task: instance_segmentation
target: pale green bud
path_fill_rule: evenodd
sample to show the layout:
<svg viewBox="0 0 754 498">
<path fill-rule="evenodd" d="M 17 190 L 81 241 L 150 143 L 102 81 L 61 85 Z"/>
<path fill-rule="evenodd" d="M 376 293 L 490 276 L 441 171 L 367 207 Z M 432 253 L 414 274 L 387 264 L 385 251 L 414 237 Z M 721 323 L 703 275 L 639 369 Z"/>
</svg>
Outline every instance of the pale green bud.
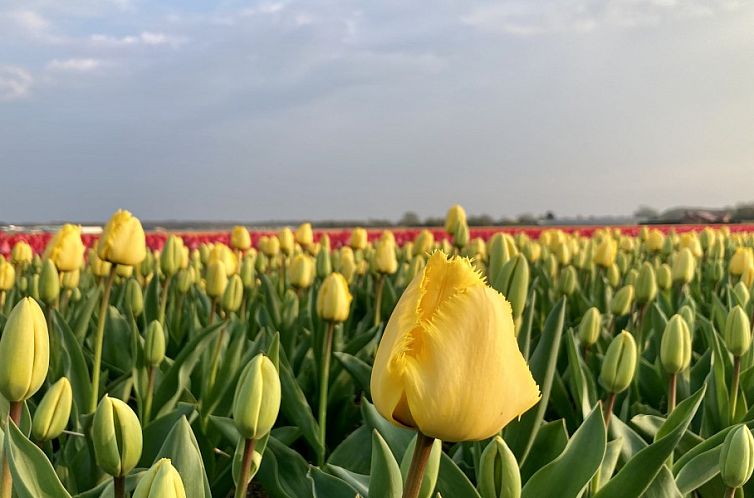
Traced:
<svg viewBox="0 0 754 498">
<path fill-rule="evenodd" d="M 639 272 L 634 268 L 630 268 L 626 273 L 624 279 L 624 285 L 628 285 L 629 284 L 634 286 L 635 287 Z"/>
<path fill-rule="evenodd" d="M 648 262 L 644 262 L 642 265 L 636 280 L 636 297 L 637 303 L 642 305 L 652 302 L 656 297 L 658 290 L 655 272 L 653 266 Z"/>
<path fill-rule="evenodd" d="M 675 314 L 667 323 L 662 336 L 660 355 L 662 365 L 666 372 L 670 374 L 677 374 L 689 367 L 691 359 L 691 336 L 689 328 L 686 322 L 681 315 Z"/>
<path fill-rule="evenodd" d="M 516 319 L 522 315 L 526 302 L 529 284 L 530 275 L 528 262 L 524 256 L 520 254 L 508 260 L 496 275 L 490 275 L 490 282 L 493 287 L 504 295 L 511 304 L 513 318 Z"/>
<path fill-rule="evenodd" d="M 733 294 L 737 302 L 740 306 L 745 307 L 748 303 L 750 298 L 750 294 L 749 290 L 743 282 L 739 281 L 733 289 Z"/>
<path fill-rule="evenodd" d="M 558 281 L 558 289 L 561 294 L 568 296 L 572 295 L 578 286 L 578 279 L 576 271 L 573 266 L 567 266 L 561 270 Z"/>
<path fill-rule="evenodd" d="M 719 462 L 721 479 L 725 485 L 731 488 L 740 488 L 750 479 L 754 470 L 754 439 L 748 427 L 744 424 L 740 424 L 731 429 L 726 436 L 721 449 Z"/>
<path fill-rule="evenodd" d="M 257 273 L 265 273 L 268 267 L 268 258 L 263 252 L 259 252 L 255 260 L 255 269 Z"/>
<path fill-rule="evenodd" d="M 223 295 L 228 281 L 225 265 L 222 261 L 216 260 L 209 263 L 207 270 L 206 281 L 206 292 L 209 297 L 214 298 L 218 298 Z"/>
<path fill-rule="evenodd" d="M 13 309 L 7 319 L 0 342 L 0 392 L 9 401 L 23 401 L 34 395 L 44 382 L 49 368 L 49 345 L 48 330 L 45 317 L 38 303 L 33 299 L 28 297 L 20 300 Z"/>
<path fill-rule="evenodd" d="M 35 440 L 40 442 L 55 439 L 62 433 L 66 426 L 70 417 L 72 402 L 72 391 L 70 382 L 66 377 L 62 377 L 47 391 L 36 409 L 32 422 L 32 435 Z"/>
<path fill-rule="evenodd" d="M 173 466 L 170 459 L 162 458 L 143 474 L 134 492 L 133 498 L 186 498 L 186 494 L 182 479 L 178 472 Z"/>
<path fill-rule="evenodd" d="M 672 273 L 671 269 L 669 265 L 663 263 L 656 271 L 656 277 L 657 283 L 659 288 L 663 290 L 668 290 L 672 285 Z"/>
<path fill-rule="evenodd" d="M 637 358 L 637 348 L 633 336 L 628 332 L 624 330 L 612 340 L 603 360 L 600 376 L 600 382 L 610 393 L 620 393 L 629 387 L 633 379 L 636 368 Z"/>
<path fill-rule="evenodd" d="M 585 312 L 581 320 L 578 331 L 579 337 L 582 343 L 590 346 L 596 343 L 599 338 L 601 329 L 601 315 L 599 311 L 596 307 L 592 307 Z"/>
<path fill-rule="evenodd" d="M 683 304 L 685 305 L 681 306 L 677 313 L 682 316 L 688 326 L 690 330 L 693 330 L 695 322 L 695 318 L 696 318 L 694 309 L 688 304 Z"/>
<path fill-rule="evenodd" d="M 735 357 L 739 357 L 746 353 L 749 349 L 751 344 L 751 330 L 749 318 L 741 306 L 736 305 L 728 313 L 723 334 L 723 338 L 729 350 Z"/>
<path fill-rule="evenodd" d="M 176 279 L 176 287 L 179 293 L 184 294 L 188 293 L 191 287 L 195 282 L 196 272 L 193 266 L 189 266 L 188 268 L 182 269 L 178 272 Z"/>
<path fill-rule="evenodd" d="M 243 283 L 240 276 L 235 274 L 230 277 L 223 293 L 222 304 L 223 309 L 227 312 L 235 312 L 239 310 L 242 303 L 244 291 Z"/>
<path fill-rule="evenodd" d="M 167 276 L 172 276 L 180 269 L 183 258 L 183 250 L 184 246 L 181 238 L 171 234 L 167 239 L 160 254 L 160 266 L 163 273 Z"/>
<path fill-rule="evenodd" d="M 470 235 L 468 226 L 465 222 L 463 223 L 458 223 L 452 235 L 453 245 L 458 248 L 463 248 L 468 244 Z"/>
<path fill-rule="evenodd" d="M 620 282 L 621 273 L 617 264 L 613 264 L 607 268 L 607 281 L 611 287 L 617 287 Z"/>
<path fill-rule="evenodd" d="M 244 257 L 241 265 L 240 274 L 241 279 L 243 284 L 245 288 L 250 289 L 254 287 L 255 283 L 256 276 L 255 261 L 258 256 L 254 256 L 249 254 Z"/>
<path fill-rule="evenodd" d="M 477 487 L 481 498 L 519 498 L 521 494 L 521 480 L 519 466 L 515 457 L 504 441 L 500 436 L 496 436 L 486 447 L 481 456 L 480 463 L 479 477 Z"/>
<path fill-rule="evenodd" d="M 612 315 L 621 316 L 628 314 L 633 303 L 634 295 L 634 287 L 629 284 L 617 291 L 610 303 L 610 308 Z"/>
<path fill-rule="evenodd" d="M 330 255 L 329 247 L 325 247 L 322 243 L 317 254 L 316 261 L 316 273 L 319 278 L 323 279 L 332 272 L 332 265 Z"/>
<path fill-rule="evenodd" d="M 693 279 L 696 266 L 696 261 L 690 249 L 686 248 L 682 248 L 673 258 L 673 263 L 671 271 L 672 275 L 672 280 L 675 282 L 688 283 Z"/>
<path fill-rule="evenodd" d="M 40 301 L 39 288 L 40 274 L 34 274 L 29 281 L 28 296 L 32 298 L 37 301 Z"/>
<path fill-rule="evenodd" d="M 43 263 L 39 284 L 39 293 L 41 301 L 46 304 L 49 305 L 53 304 L 58 301 L 60 290 L 60 279 L 54 263 L 49 259 L 45 259 Z"/>
<path fill-rule="evenodd" d="M 268 357 L 260 353 L 254 357 L 242 372 L 239 378 L 234 397 L 232 410 L 234 421 L 242 437 L 246 439 L 257 439 L 269 433 L 277 418 L 281 401 L 281 387 L 278 372 L 275 366 Z"/>
<path fill-rule="evenodd" d="M 137 464 L 141 455 L 143 442 L 141 427 L 137 416 L 129 406 L 121 400 L 105 395 L 100 402 L 94 415 L 92 425 L 92 437 L 95 453 L 95 458 L 98 466 L 108 474 L 115 477 L 121 477 L 127 475 Z"/>
<path fill-rule="evenodd" d="M 125 301 L 127 309 L 136 317 L 140 316 L 144 308 L 144 304 L 142 288 L 135 279 L 130 279 L 126 285 L 125 294 Z"/>
<path fill-rule="evenodd" d="M 144 344 L 144 359 L 146 364 L 153 367 L 159 366 L 165 356 L 166 347 L 165 334 L 161 323 L 157 320 L 154 320 L 148 325 Z"/>
</svg>

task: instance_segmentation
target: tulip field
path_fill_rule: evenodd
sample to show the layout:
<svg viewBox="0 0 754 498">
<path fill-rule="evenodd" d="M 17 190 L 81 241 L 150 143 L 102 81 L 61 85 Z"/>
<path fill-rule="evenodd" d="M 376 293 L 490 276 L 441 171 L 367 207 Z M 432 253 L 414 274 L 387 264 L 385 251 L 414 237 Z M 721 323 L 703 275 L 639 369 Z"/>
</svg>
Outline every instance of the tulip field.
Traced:
<svg viewBox="0 0 754 498">
<path fill-rule="evenodd" d="M 658 498 L 754 496 L 754 351 L 751 347 L 754 310 L 754 225 L 469 228 L 463 207 L 450 207 L 443 228 L 319 230 L 310 225 L 261 231 L 239 226 L 226 233 L 144 231 L 138 218 L 125 210 L 114 213 L 99 235 L 83 234 L 77 225 L 65 225 L 53 233 L 0 232 L 0 498 L 207 498 L 211 497 L 328 498 Z"/>
</svg>

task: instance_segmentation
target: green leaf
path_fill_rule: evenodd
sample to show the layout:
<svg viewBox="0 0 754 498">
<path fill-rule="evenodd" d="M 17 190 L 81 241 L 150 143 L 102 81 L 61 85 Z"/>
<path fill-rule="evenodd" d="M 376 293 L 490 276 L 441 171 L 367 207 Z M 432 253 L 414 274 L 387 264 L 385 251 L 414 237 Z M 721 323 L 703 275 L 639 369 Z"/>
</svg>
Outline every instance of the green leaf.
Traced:
<svg viewBox="0 0 754 498">
<path fill-rule="evenodd" d="M 63 366 L 65 374 L 68 378 L 71 384 L 74 402 L 80 414 L 87 411 L 89 404 L 91 394 L 91 383 L 89 375 L 89 370 L 80 344 L 63 318 L 56 310 L 56 318 L 55 322 L 61 337 L 61 345 L 65 353 L 63 356 Z"/>
<path fill-rule="evenodd" d="M 721 447 L 720 445 L 699 454 L 690 459 L 678 472 L 675 480 L 679 489 L 682 493 L 687 494 L 701 486 L 719 474 L 720 470 L 719 465 L 720 459 Z"/>
<path fill-rule="evenodd" d="M 568 435 L 563 418 L 555 421 L 544 423 L 538 433 L 531 450 L 526 460 L 521 466 L 521 478 L 524 483 L 538 470 L 559 456 L 565 448 L 568 442 Z"/>
<path fill-rule="evenodd" d="M 13 478 L 13 487 L 15 494 L 18 498 L 70 498 L 70 495 L 61 483 L 51 464 L 43 452 L 33 443 L 27 439 L 11 420 L 8 425 L 4 440 L 4 449 Z"/>
<path fill-rule="evenodd" d="M 372 430 L 372 452 L 370 474 L 369 489 L 368 496 L 371 498 L 400 498 L 403 492 L 402 479 L 400 468 L 396 460 L 387 444 L 377 430 Z"/>
<path fill-rule="evenodd" d="M 599 468 L 605 454 L 606 446 L 606 433 L 601 409 L 598 405 L 591 413 L 571 438 L 560 456 L 536 472 L 528 481 L 522 490 L 522 498 L 533 498 L 549 496 L 557 496 L 563 498 L 577 497 L 583 488 L 589 481 Z"/>
<path fill-rule="evenodd" d="M 166 437 L 164 443 L 155 458 L 155 462 L 161 458 L 169 458 L 181 477 L 186 491 L 186 498 L 212 498 L 199 446 L 190 425 L 184 415 L 176 423 Z"/>
<path fill-rule="evenodd" d="M 281 355 L 279 369 L 281 384 L 281 411 L 285 417 L 301 429 L 304 438 L 317 454 L 323 446 L 324 442 L 320 441 L 319 426 L 312 413 L 311 407 L 308 403 L 304 394 L 291 371 L 289 366 L 283 355 Z"/>
<path fill-rule="evenodd" d="M 659 438 L 653 443 L 640 451 L 630 459 L 618 473 L 596 494 L 594 498 L 634 498 L 640 496 L 648 489 L 681 438 L 700 404 L 705 392 L 705 386 L 696 393 L 679 404 L 658 433 Z"/>
<path fill-rule="evenodd" d="M 377 411 L 374 406 L 364 398 L 361 399 L 362 415 L 367 426 L 370 430 L 376 429 L 385 440 L 397 460 L 403 457 L 412 439 L 415 435 L 415 431 L 395 426 L 383 418 Z"/>
<path fill-rule="evenodd" d="M 77 308 L 78 312 L 75 317 L 74 321 L 73 332 L 79 342 L 83 342 L 86 337 L 92 315 L 95 308 L 99 303 L 100 299 L 100 287 L 94 287 L 86 296 L 82 301 Z"/>
<path fill-rule="evenodd" d="M 479 498 L 479 494 L 467 477 L 463 472 L 449 456 L 443 452 L 440 457 L 440 466 L 435 491 L 439 493 L 443 496 L 450 497 Z"/>
<path fill-rule="evenodd" d="M 310 466 L 298 453 L 282 444 L 273 437 L 269 437 L 268 443 L 257 478 L 271 498 L 312 498 L 312 482 L 307 475 Z"/>
<path fill-rule="evenodd" d="M 316 467 L 310 467 L 308 476 L 312 483 L 312 492 L 313 498 L 353 498 L 356 494 L 356 490 L 343 480 L 330 474 L 326 474 Z"/>
<path fill-rule="evenodd" d="M 347 353 L 339 352 L 334 352 L 333 355 L 338 361 L 353 378 L 359 388 L 365 392 L 368 397 L 371 397 L 370 386 L 371 373 L 372 367 L 360 359 Z"/>
<path fill-rule="evenodd" d="M 196 410 L 191 404 L 179 403 L 173 411 L 153 420 L 143 428 L 143 448 L 141 457 L 139 463 L 139 467 L 150 467 L 155 460 L 165 440 L 165 436 L 177 422 L 180 418 L 189 416 Z"/>
</svg>

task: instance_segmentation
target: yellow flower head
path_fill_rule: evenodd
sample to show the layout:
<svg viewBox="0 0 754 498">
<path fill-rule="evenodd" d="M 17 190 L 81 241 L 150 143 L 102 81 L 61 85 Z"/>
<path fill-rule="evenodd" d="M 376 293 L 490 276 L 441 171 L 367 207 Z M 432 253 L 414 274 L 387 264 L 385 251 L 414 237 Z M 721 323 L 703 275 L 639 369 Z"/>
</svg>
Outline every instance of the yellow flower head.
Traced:
<svg viewBox="0 0 754 498">
<path fill-rule="evenodd" d="M 129 212 L 124 210 L 117 210 L 110 219 L 105 227 L 97 245 L 97 253 L 100 259 L 113 263 L 127 265 L 135 265 L 141 262 L 146 256 L 145 234 L 140 221 Z"/>
<path fill-rule="evenodd" d="M 80 268 L 82 264 L 85 247 L 80 236 L 80 227 L 72 224 L 65 224 L 56 233 L 50 241 L 47 246 L 44 254 L 44 258 L 52 260 L 59 271 L 72 271 Z"/>
</svg>

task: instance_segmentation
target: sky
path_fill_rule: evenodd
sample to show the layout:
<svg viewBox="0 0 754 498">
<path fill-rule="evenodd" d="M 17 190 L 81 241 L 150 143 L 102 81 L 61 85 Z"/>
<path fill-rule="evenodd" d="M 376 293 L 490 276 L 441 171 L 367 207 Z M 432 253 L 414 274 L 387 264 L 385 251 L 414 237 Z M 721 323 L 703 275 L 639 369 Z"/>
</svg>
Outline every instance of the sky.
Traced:
<svg viewBox="0 0 754 498">
<path fill-rule="evenodd" d="M 498 217 L 552 211 L 558 216 L 631 214 L 641 204 L 661 209 L 679 205 L 720 206 L 754 200 L 754 2 L 739 0 L 515 0 L 496 1 L 332 0 L 232 1 L 166 0 L 0 0 L 0 219 L 7 222 L 61 220 L 105 220 L 116 209 L 125 207 L 143 219 L 228 220 L 398 218 L 406 211 L 436 217 L 457 201 L 471 213 Z"/>
</svg>

